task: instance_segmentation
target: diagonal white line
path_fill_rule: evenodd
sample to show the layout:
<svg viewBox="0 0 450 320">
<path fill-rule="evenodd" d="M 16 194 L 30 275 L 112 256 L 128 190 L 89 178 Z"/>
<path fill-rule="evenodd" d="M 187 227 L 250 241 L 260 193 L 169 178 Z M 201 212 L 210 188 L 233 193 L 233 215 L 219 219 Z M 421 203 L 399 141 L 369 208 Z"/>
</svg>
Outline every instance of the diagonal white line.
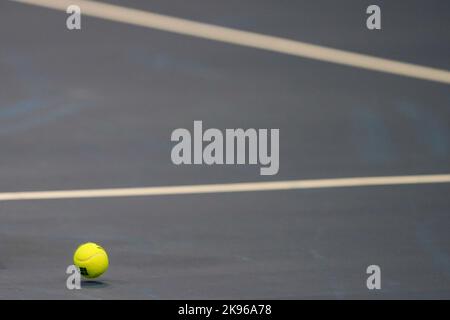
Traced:
<svg viewBox="0 0 450 320">
<path fill-rule="evenodd" d="M 27 200 L 62 199 L 85 198 L 129 197 L 167 195 L 194 194 L 265 191 L 284 190 L 307 189 L 352 187 L 383 186 L 405 185 L 450 183 L 450 174 L 438 174 L 432 175 L 392 176 L 370 177 L 337 178 L 333 179 L 295 180 L 264 182 L 192 185 L 154 187 L 128 188 L 104 189 L 69 190 L 49 191 L 13 192 L 0 193 L 0 201 Z"/>
<path fill-rule="evenodd" d="M 360 68 L 375 71 L 393 74 L 408 77 L 450 84 L 450 75 L 449 71 L 367 55 L 315 45 L 274 36 L 271 36 L 198 22 L 115 5 L 84 0 L 12 0 L 12 1 L 35 5 L 65 11 L 69 5 L 79 5 L 83 14 L 112 21 L 124 23 L 197 37 L 238 45 L 266 50 L 290 55 Z"/>
</svg>

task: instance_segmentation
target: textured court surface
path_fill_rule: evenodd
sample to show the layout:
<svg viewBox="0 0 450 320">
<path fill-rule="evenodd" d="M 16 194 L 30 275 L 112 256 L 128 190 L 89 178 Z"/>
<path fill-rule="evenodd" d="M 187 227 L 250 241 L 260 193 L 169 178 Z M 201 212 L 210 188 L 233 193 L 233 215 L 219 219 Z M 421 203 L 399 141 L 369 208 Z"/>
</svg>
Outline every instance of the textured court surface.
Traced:
<svg viewBox="0 0 450 320">
<path fill-rule="evenodd" d="M 7 1 L 0 1 L 0 192 L 155 186 L 278 180 L 450 173 L 450 91 L 448 85 L 348 67 L 91 18 L 83 16 L 81 31 L 68 31 L 65 27 L 66 13 Z M 450 184 L 417 185 L 125 198 L 22 201 L 0 202 L 0 298 L 86 299 L 125 298 L 151 299 L 202 298 L 266 299 L 337 298 L 450 298 Z M 109 1 L 116 4 L 209 23 L 266 34 L 443 69 L 450 70 L 450 5 L 448 1 L 376 1 L 382 5 L 382 31 L 368 31 L 365 26 L 366 1 L 198 1 Z M 277 176 L 261 177 L 257 166 L 174 166 L 170 159 L 170 133 L 178 127 L 192 130 L 193 120 L 203 120 L 204 127 L 225 128 L 280 128 L 280 172 Z M 77 245 L 85 241 L 97 241 L 109 251 L 111 268 L 97 283 L 85 283 L 83 289 L 75 292 L 65 289 L 66 268 Z M 375 292 L 366 289 L 366 266 L 376 264 L 382 268 L 382 290 Z"/>
</svg>

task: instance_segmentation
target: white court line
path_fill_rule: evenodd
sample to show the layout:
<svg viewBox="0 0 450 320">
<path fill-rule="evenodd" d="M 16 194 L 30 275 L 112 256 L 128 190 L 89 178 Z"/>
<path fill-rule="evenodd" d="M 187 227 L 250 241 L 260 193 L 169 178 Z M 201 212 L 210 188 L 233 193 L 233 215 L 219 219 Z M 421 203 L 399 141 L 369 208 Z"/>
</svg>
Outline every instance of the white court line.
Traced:
<svg viewBox="0 0 450 320">
<path fill-rule="evenodd" d="M 266 35 L 203 23 L 193 21 L 131 8 L 85 0 L 11 0 L 13 1 L 65 11 L 69 5 L 75 4 L 80 6 L 82 14 L 112 21 L 124 23 L 197 37 L 276 52 L 301 57 L 376 71 L 414 78 L 450 84 L 450 71 L 408 63 L 362 54 L 315 45 L 279 37 Z"/>
<path fill-rule="evenodd" d="M 103 189 L 70 190 L 50 191 L 14 192 L 0 193 L 0 201 L 25 200 L 61 199 L 86 198 L 129 197 L 146 196 L 217 193 L 240 192 L 263 191 L 304 189 L 332 188 L 349 187 L 382 186 L 450 183 L 450 174 L 439 174 L 435 175 L 392 176 L 370 177 L 339 178 L 331 179 L 296 180 L 264 182 L 193 185 L 154 187 Z"/>
</svg>

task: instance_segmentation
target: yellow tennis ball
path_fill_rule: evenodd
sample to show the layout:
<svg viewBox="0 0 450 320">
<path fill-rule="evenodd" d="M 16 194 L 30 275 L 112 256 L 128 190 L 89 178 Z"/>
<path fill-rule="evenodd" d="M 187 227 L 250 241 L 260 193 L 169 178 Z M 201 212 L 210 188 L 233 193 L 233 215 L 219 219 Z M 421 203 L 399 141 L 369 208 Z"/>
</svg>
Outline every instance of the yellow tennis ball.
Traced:
<svg viewBox="0 0 450 320">
<path fill-rule="evenodd" d="M 105 250 L 100 246 L 92 242 L 88 242 L 79 246 L 76 250 L 73 257 L 74 263 L 80 270 L 81 275 L 87 278 L 95 278 L 103 274 L 107 270 L 109 263 L 107 254 Z"/>
</svg>

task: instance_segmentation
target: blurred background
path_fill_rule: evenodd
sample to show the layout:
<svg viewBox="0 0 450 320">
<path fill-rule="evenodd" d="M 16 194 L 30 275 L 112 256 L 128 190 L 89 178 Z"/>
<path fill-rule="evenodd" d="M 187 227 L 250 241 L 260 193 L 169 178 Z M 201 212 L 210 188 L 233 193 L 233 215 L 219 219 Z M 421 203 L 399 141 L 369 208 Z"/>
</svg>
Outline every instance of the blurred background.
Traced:
<svg viewBox="0 0 450 320">
<path fill-rule="evenodd" d="M 120 188 L 353 177 L 446 174 L 450 173 L 450 92 L 448 83 L 424 80 L 183 35 L 84 15 L 82 6 L 81 30 L 66 29 L 67 12 L 34 5 L 4 0 L 0 2 L 0 193 L 53 190 Z M 0 298 L 81 299 L 162 299 L 441 298 L 450 298 L 450 188 L 448 183 L 408 185 L 142 197 L 0 201 Z M 220 1 L 194 0 L 138 1 L 99 1 L 100 2 L 358 53 L 435 68 L 447 72 L 450 68 L 450 2 L 442 0 L 424 1 L 309 1 Z M 171 132 L 178 127 L 192 130 L 193 120 L 202 120 L 205 128 L 280 128 L 280 170 L 276 176 L 260 176 L 259 167 L 246 165 L 210 166 L 203 165 L 177 166 L 171 162 Z M 74 292 L 65 289 L 66 269 L 78 244 L 87 241 L 99 242 L 110 254 L 110 269 L 98 284 Z M 382 271 L 382 290 L 368 290 L 366 268 L 375 263 Z M 380 5 L 382 30 L 368 30 L 366 8 L 372 4 Z"/>
</svg>

